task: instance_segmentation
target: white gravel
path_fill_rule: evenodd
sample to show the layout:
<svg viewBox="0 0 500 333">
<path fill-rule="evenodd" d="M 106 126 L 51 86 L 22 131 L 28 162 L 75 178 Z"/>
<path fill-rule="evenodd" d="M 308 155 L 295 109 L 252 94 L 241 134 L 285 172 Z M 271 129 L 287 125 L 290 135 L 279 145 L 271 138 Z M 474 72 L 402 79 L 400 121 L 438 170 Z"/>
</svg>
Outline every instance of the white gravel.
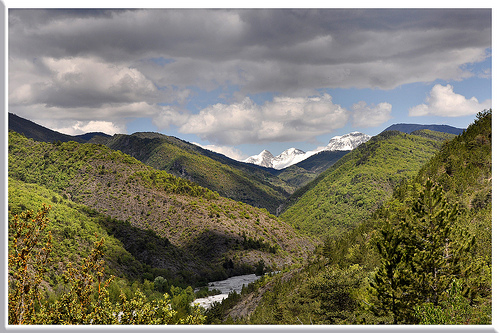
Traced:
<svg viewBox="0 0 500 333">
<path fill-rule="evenodd" d="M 219 302 L 228 297 L 229 293 L 235 290 L 237 293 L 241 293 L 242 287 L 243 285 L 247 285 L 252 282 L 256 281 L 259 277 L 254 274 L 250 274 L 248 275 L 235 276 L 225 280 L 220 281 L 210 282 L 208 286 L 210 291 L 211 290 L 217 289 L 221 291 L 221 294 L 207 297 L 205 298 L 200 298 L 196 299 L 191 303 L 192 305 L 197 304 L 206 309 L 210 308 L 214 302 Z"/>
</svg>

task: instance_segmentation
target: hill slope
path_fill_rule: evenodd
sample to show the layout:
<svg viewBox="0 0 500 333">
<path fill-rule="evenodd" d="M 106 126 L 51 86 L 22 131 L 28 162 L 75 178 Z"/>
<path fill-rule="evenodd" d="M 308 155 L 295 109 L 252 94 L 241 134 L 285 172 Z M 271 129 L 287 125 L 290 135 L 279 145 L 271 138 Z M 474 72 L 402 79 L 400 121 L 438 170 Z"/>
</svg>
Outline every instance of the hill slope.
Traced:
<svg viewBox="0 0 500 333">
<path fill-rule="evenodd" d="M 245 291 L 242 296 L 234 300 L 229 300 L 207 314 L 210 323 L 266 324 L 394 324 L 395 313 L 402 319 L 402 309 L 409 306 L 409 321 L 419 324 L 492 325 L 492 303 L 491 248 L 492 224 L 491 180 L 492 174 L 491 110 L 478 114 L 477 120 L 462 134 L 449 141 L 420 168 L 417 175 L 397 187 L 393 194 L 375 214 L 335 240 L 330 239 L 316 251 L 317 257 L 298 269 L 284 272 L 267 278 Z M 412 206 L 418 202 L 428 178 L 443 188 L 443 195 L 451 206 L 459 206 L 457 219 L 451 219 L 451 235 L 442 246 L 446 250 L 425 254 L 444 266 L 437 266 L 433 274 L 446 275 L 456 282 L 444 287 L 437 306 L 424 298 L 419 300 L 420 290 L 416 289 L 417 303 L 409 303 L 411 294 L 400 297 L 405 284 L 419 282 L 404 265 L 404 260 L 412 261 L 413 255 L 398 257 L 403 245 L 410 239 L 410 250 L 415 246 L 412 232 L 401 239 L 391 237 L 397 235 L 410 223 L 418 227 L 424 220 L 411 215 Z M 382 276 L 392 271 L 395 283 L 378 283 L 382 288 L 374 289 L 377 275 Z M 442 231 L 423 228 L 430 240 Z M 455 263 L 455 270 L 449 270 L 450 257 Z M 422 269 L 417 260 L 410 268 Z M 385 308 L 380 309 L 380 300 L 387 302 Z M 393 249 L 397 246 L 395 252 L 384 252 L 383 249 Z M 390 285 L 394 286 L 395 294 L 390 294 Z M 391 295 L 395 296 L 395 303 L 390 302 Z M 419 286 L 424 289 L 428 283 Z M 468 243 L 475 238 L 476 243 Z M 439 213 L 434 216 L 439 219 Z"/>
<path fill-rule="evenodd" d="M 190 180 L 202 186 L 217 192 L 222 196 L 246 203 L 259 208 L 266 208 L 270 213 L 275 213 L 278 206 L 284 202 L 289 194 L 283 189 L 288 187 L 286 183 L 259 167 L 239 162 L 176 138 L 156 133 L 136 133 L 131 135 L 116 135 L 105 144 L 112 149 L 119 150 L 136 158 L 146 164 L 160 170 L 164 170 L 171 174 Z"/>
<path fill-rule="evenodd" d="M 148 258 L 152 264 L 159 268 L 172 270 L 176 275 L 183 274 L 195 279 L 224 276 L 232 273 L 223 268 L 223 263 L 231 258 L 237 268 L 253 267 L 262 259 L 268 267 L 278 267 L 298 261 L 300 257 L 306 257 L 313 244 L 306 238 L 298 235 L 292 228 L 264 210 L 221 197 L 216 193 L 186 180 L 152 168 L 129 156 L 101 145 L 81 144 L 74 142 L 52 144 L 34 141 L 14 132 L 9 132 L 9 176 L 22 182 L 39 184 L 78 204 L 83 204 L 93 212 L 107 215 L 112 219 L 106 222 L 106 229 L 118 234 L 123 226 L 132 231 L 131 227 L 151 232 L 168 244 L 183 252 L 183 256 Z M 127 237 L 133 239 L 134 234 L 130 233 Z"/>
<path fill-rule="evenodd" d="M 425 130 L 425 129 L 437 132 L 441 132 L 451 134 L 458 135 L 462 133 L 464 129 L 454 127 L 447 125 L 432 125 L 410 124 L 393 124 L 383 131 L 398 131 L 403 132 L 409 134 L 416 131 L 421 130 Z"/>
<path fill-rule="evenodd" d="M 350 151 L 345 151 L 323 151 L 312 156 L 294 165 L 288 167 L 284 169 L 273 172 L 279 178 L 286 182 L 288 184 L 297 188 L 297 189 L 305 185 L 311 181 L 334 164 Z"/>
<path fill-rule="evenodd" d="M 73 136 L 54 131 L 11 113 L 8 113 L 8 129 L 24 135 L 37 141 L 48 142 L 60 141 L 63 142 L 73 141 L 82 143 L 92 140 L 102 140 L 111 137 L 110 135 L 100 132 L 94 132 Z"/>
<path fill-rule="evenodd" d="M 261 208 L 265 208 L 272 213 L 276 213 L 277 208 L 296 187 L 288 184 L 268 171 L 274 170 L 237 161 L 179 139 L 157 133 L 136 133 L 132 135 L 119 134 L 112 137 L 104 133 L 96 132 L 73 136 L 60 133 L 47 128 L 13 114 L 9 113 L 9 129 L 38 141 L 53 143 L 57 141 L 66 142 L 72 141 L 83 143 L 105 144 L 113 149 L 122 151 L 159 170 L 165 170 L 174 175 L 194 181 L 200 185 L 216 191 L 223 196 Z"/>
<path fill-rule="evenodd" d="M 279 216 L 284 220 L 293 225 L 314 235 L 337 235 L 366 219 L 370 214 L 392 195 L 393 189 L 403 180 L 414 176 L 422 165 L 440 148 L 442 142 L 452 136 L 443 133 L 431 132 L 426 130 L 415 134 L 409 134 L 393 131 L 387 131 L 378 135 L 343 157 L 339 161 L 313 181 L 297 191 L 289 198 L 286 210 Z"/>
</svg>

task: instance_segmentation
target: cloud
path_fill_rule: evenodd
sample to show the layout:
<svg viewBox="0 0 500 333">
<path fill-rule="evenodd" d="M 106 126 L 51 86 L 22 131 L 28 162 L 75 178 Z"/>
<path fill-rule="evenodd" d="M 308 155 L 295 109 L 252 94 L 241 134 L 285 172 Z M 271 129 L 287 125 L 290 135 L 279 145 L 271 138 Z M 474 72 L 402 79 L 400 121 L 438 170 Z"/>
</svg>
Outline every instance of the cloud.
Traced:
<svg viewBox="0 0 500 333">
<path fill-rule="evenodd" d="M 467 99 L 462 95 L 455 93 L 452 86 L 450 85 L 443 86 L 437 83 L 431 90 L 426 99 L 426 103 L 410 108 L 409 112 L 409 116 L 426 116 L 430 115 L 448 117 L 455 117 L 473 115 L 485 109 L 491 108 L 491 100 L 486 100 L 481 103 L 474 97 Z"/>
<path fill-rule="evenodd" d="M 240 161 L 246 159 L 248 156 L 244 154 L 239 150 L 233 147 L 226 146 L 208 145 L 204 145 L 194 142 L 192 143 L 205 149 L 219 153 L 236 160 Z"/>
<path fill-rule="evenodd" d="M 9 105 L 24 104 L 44 104 L 49 107 L 73 108 L 78 107 L 100 107 L 105 104 L 128 104 L 146 100 L 151 101 L 157 99 L 160 93 L 152 81 L 148 79 L 138 70 L 119 63 L 107 63 L 91 57 L 63 58 L 59 59 L 44 57 L 31 62 L 24 59 L 10 59 L 11 70 L 9 77 Z"/>
<path fill-rule="evenodd" d="M 361 101 L 351 106 L 352 125 L 355 127 L 359 127 L 363 128 L 368 127 L 375 127 L 380 125 L 392 118 L 391 117 L 392 105 L 386 102 L 380 103 L 376 105 L 368 106 L 366 102 Z"/>
<path fill-rule="evenodd" d="M 142 10 L 42 9 L 9 9 L 8 14 L 8 85 L 9 107 L 11 111 L 34 121 L 48 119 L 58 128 L 73 128 L 77 121 L 84 125 L 91 121 L 109 122 L 118 128 L 124 128 L 128 117 L 150 117 L 158 128 L 178 127 L 181 132 L 197 134 L 202 138 L 222 145 L 249 142 L 312 140 L 316 136 L 344 126 L 348 118 L 348 111 L 333 103 L 328 95 L 312 97 L 327 88 L 392 89 L 405 83 L 461 80 L 473 76 L 488 75 L 487 68 L 484 73 L 474 73 L 473 66 L 491 56 L 491 9 L 294 9 L 146 9 Z M 391 113 L 387 105 L 367 106 L 358 104 L 353 111 L 353 122 L 361 127 L 386 121 Z M 214 105 L 195 94 L 215 91 L 234 86 L 232 97 Z M 242 97 L 264 92 L 280 97 L 260 105 Z M 411 110 L 414 115 L 433 111 L 432 101 Z"/>
<path fill-rule="evenodd" d="M 142 102 L 120 105 L 115 105 L 105 104 L 98 108 L 78 107 L 69 109 L 60 107 L 47 107 L 43 104 L 23 105 L 10 106 L 8 111 L 52 129 L 57 129 L 65 130 L 65 133 L 77 133 L 88 124 L 92 123 L 96 129 L 98 126 L 106 124 L 113 124 L 113 126 L 103 127 L 103 129 L 109 129 L 108 134 L 112 132 L 119 133 L 126 133 L 125 129 L 127 121 L 131 118 L 142 117 L 153 117 L 162 110 L 157 106 Z"/>
<path fill-rule="evenodd" d="M 156 124 L 159 125 L 162 121 L 167 125 L 173 125 L 174 121 L 182 118 L 184 122 L 179 128 L 179 132 L 197 134 L 201 138 L 223 145 L 227 144 L 234 145 L 245 143 L 287 142 L 301 140 L 313 141 L 315 136 L 328 133 L 335 129 L 343 127 L 348 119 L 348 112 L 340 106 L 332 103 L 331 95 L 326 94 L 305 98 L 295 97 L 277 97 L 259 106 L 246 96 L 242 101 L 231 104 L 224 104 L 220 103 L 201 110 L 200 113 L 187 116 L 177 113 L 173 109 L 166 110 Z"/>
<path fill-rule="evenodd" d="M 87 122 L 77 121 L 72 126 L 64 128 L 53 128 L 57 131 L 66 134 L 72 135 L 76 135 L 83 134 L 91 132 L 102 132 L 107 134 L 112 135 L 119 133 L 125 133 L 125 128 L 121 126 L 116 125 L 111 122 L 107 121 L 91 121 Z"/>
<path fill-rule="evenodd" d="M 14 59 L 50 58 L 55 59 L 97 59 L 104 64 L 113 64 L 139 72 L 157 86 L 185 88 L 192 86 L 213 89 L 214 85 L 227 84 L 240 86 L 244 94 L 272 91 L 290 96 L 295 96 L 323 88 L 372 88 L 389 89 L 411 82 L 431 82 L 437 79 L 456 80 L 474 75 L 462 65 L 482 61 L 491 55 L 486 50 L 491 47 L 491 10 L 452 9 L 352 10 L 346 9 L 294 10 L 258 9 L 233 10 L 163 9 L 120 11 L 66 10 L 62 12 L 51 10 L 14 10 L 9 10 L 9 63 Z M 164 65 L 147 60 L 161 58 L 171 60 Z M 131 75 L 139 83 L 143 78 Z"/>
</svg>

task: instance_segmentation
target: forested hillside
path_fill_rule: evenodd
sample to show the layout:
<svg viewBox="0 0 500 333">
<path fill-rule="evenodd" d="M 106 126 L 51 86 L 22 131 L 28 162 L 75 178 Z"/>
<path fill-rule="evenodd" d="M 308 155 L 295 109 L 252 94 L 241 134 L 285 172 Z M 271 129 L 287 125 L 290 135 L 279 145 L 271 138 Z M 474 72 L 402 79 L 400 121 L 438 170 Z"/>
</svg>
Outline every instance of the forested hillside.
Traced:
<svg viewBox="0 0 500 333">
<path fill-rule="evenodd" d="M 415 176 L 419 169 L 440 147 L 444 141 L 454 136 L 448 134 L 424 130 L 412 134 L 390 131 L 384 132 L 374 137 L 343 157 L 329 169 L 321 174 L 313 181 L 296 191 L 287 202 L 285 210 L 280 216 L 283 220 L 312 235 L 339 235 L 366 219 L 392 195 L 393 190 L 402 180 Z"/>
<path fill-rule="evenodd" d="M 264 210 L 221 197 L 216 193 L 189 181 L 149 167 L 135 159 L 118 151 L 114 151 L 102 145 L 84 144 L 73 142 L 51 144 L 33 141 L 11 131 L 9 137 L 9 177 L 20 182 L 11 184 L 34 183 L 57 193 L 56 197 L 86 206 L 87 214 L 91 216 L 102 215 L 101 226 L 111 235 L 121 240 L 127 250 L 138 259 L 154 268 L 168 269 L 174 277 L 194 283 L 199 280 L 215 279 L 242 272 L 253 271 L 260 260 L 268 267 L 278 268 L 306 257 L 312 246 L 311 241 L 297 234 L 292 228 Z M 234 264 L 233 272 L 224 268 L 223 264 L 231 259 Z M 145 244 L 138 239 L 140 234 L 149 239 Z M 35 211 L 39 207 L 28 207 Z M 18 206 L 27 204 L 19 202 Z"/>
<path fill-rule="evenodd" d="M 211 323 L 293 324 L 492 324 L 492 304 L 491 245 L 492 223 L 491 180 L 492 171 L 491 146 L 491 110 L 479 113 L 475 122 L 462 134 L 447 143 L 419 169 L 418 174 L 397 187 L 390 198 L 367 219 L 337 239 L 327 238 L 323 246 L 317 248 L 316 257 L 300 267 L 269 277 L 248 289 L 241 296 L 236 295 L 209 311 L 206 318 Z"/>
<path fill-rule="evenodd" d="M 270 213 L 275 214 L 278 207 L 294 189 L 286 183 L 260 167 L 232 160 L 222 155 L 208 151 L 202 148 L 176 138 L 156 133 L 137 133 L 130 135 L 115 135 L 105 144 L 110 148 L 121 151 L 158 170 L 164 170 L 173 175 L 184 178 L 217 192 L 222 196 L 246 203 L 259 208 L 266 208 Z"/>
<path fill-rule="evenodd" d="M 298 189 L 304 186 L 308 183 L 313 180 L 324 171 L 333 165 L 345 155 L 351 151 L 323 151 L 311 156 L 305 160 L 284 169 L 272 171 L 278 177 L 294 188 Z"/>
<path fill-rule="evenodd" d="M 423 129 L 412 133 L 384 132 L 341 158 L 337 163 L 292 196 L 293 203 L 282 216 L 289 224 L 261 209 L 228 199 L 194 182 L 148 166 L 130 156 L 102 145 L 71 142 L 38 142 L 9 131 L 9 295 L 9 323 L 70 323 L 319 324 L 491 324 L 492 205 L 491 110 L 481 112 L 465 132 L 455 137 Z M 203 313 L 188 305 L 195 298 L 192 286 L 238 274 L 263 270 L 280 272 L 266 276 Z M 312 235 L 322 236 L 320 245 L 293 229 L 291 225 Z M 36 251 L 29 264 L 24 251 Z M 34 247 L 17 250 L 25 244 Z M 116 312 L 125 314 L 119 321 Z"/>
</svg>

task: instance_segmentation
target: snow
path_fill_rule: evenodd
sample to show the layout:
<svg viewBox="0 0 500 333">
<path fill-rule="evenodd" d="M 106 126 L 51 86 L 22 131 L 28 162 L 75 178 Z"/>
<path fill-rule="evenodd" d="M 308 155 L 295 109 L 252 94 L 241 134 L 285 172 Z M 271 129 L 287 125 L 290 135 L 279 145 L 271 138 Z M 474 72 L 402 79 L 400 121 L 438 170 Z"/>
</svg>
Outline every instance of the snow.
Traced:
<svg viewBox="0 0 500 333">
<path fill-rule="evenodd" d="M 334 151 L 341 150 L 339 151 L 353 150 L 361 144 L 369 140 L 371 136 L 358 132 L 353 132 L 340 136 L 336 136 L 331 139 L 326 147 L 312 151 L 305 152 L 295 148 L 290 148 L 275 157 L 268 150 L 264 150 L 258 155 L 251 156 L 242 162 L 258 165 L 279 170 L 298 163 L 321 151 Z"/>
</svg>

